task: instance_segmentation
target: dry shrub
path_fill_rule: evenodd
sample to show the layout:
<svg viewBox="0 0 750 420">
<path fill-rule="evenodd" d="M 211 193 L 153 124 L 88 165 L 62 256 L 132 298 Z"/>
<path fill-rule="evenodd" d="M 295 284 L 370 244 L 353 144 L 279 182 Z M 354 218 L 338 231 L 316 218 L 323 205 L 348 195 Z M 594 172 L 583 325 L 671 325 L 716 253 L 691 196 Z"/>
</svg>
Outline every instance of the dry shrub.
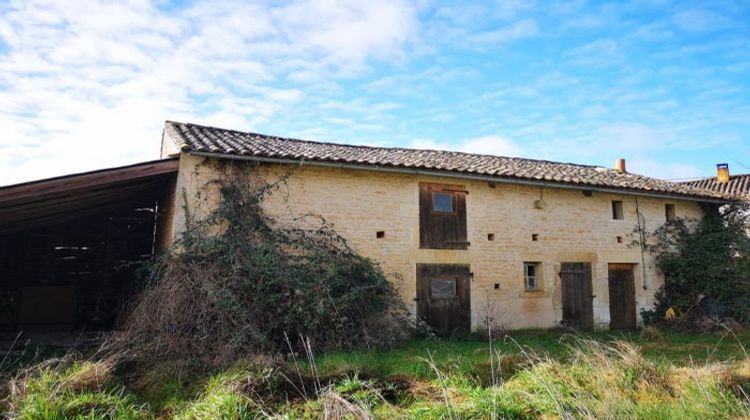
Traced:
<svg viewBox="0 0 750 420">
<path fill-rule="evenodd" d="M 222 176 L 208 185 L 218 191 L 220 199 L 214 211 L 202 221 L 188 218 L 186 231 L 176 244 L 175 250 L 165 255 L 152 266 L 150 283 L 138 298 L 128 319 L 125 331 L 112 341 L 114 349 L 138 349 L 141 358 L 200 360 L 216 366 L 226 365 L 241 357 L 264 352 L 298 351 L 306 339 L 318 352 L 365 346 L 386 347 L 408 336 L 412 326 L 407 309 L 386 275 L 375 262 L 359 255 L 323 220 L 313 229 L 302 229 L 297 226 L 310 222 L 308 218 L 285 226 L 264 212 L 262 202 L 285 182 L 290 174 L 270 183 L 250 166 L 231 166 L 223 170 Z"/>
</svg>

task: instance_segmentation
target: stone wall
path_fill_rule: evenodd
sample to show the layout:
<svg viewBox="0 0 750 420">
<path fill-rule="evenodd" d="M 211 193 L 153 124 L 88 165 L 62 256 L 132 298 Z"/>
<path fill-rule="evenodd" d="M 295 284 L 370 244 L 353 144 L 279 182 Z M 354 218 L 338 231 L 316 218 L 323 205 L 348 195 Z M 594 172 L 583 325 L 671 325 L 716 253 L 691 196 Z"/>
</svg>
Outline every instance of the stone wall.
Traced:
<svg viewBox="0 0 750 420">
<path fill-rule="evenodd" d="M 474 276 L 471 287 L 472 325 L 479 328 L 488 312 L 508 328 L 552 327 L 558 325 L 562 317 L 559 271 L 561 262 L 591 262 L 593 266 L 594 319 L 596 326 L 606 328 L 609 322 L 609 304 L 607 279 L 608 263 L 635 263 L 636 311 L 652 307 L 654 293 L 663 283 L 663 277 L 655 268 L 651 257 L 632 244 L 637 223 L 636 208 L 640 209 L 647 230 L 652 231 L 665 222 L 665 203 L 675 204 L 678 217 L 699 218 L 702 214 L 696 202 L 596 192 L 587 197 L 581 190 L 536 187 L 437 177 L 313 167 L 296 168 L 285 185 L 266 202 L 266 209 L 286 224 L 302 214 L 320 215 L 330 222 L 355 250 L 380 262 L 386 273 L 400 273 L 400 280 L 394 279 L 406 303 L 413 309 L 416 292 L 416 263 L 453 263 L 470 264 Z M 419 250 L 419 217 L 418 182 L 432 182 L 462 185 L 467 190 L 468 236 L 471 244 L 467 250 Z M 216 177 L 215 162 L 183 153 L 177 182 L 174 233 L 184 230 L 183 190 L 188 200 L 188 208 L 197 218 L 209 211 L 218 196 L 205 184 Z M 523 261 L 542 263 L 541 291 L 524 292 Z M 269 180 L 288 172 L 290 167 L 282 165 L 264 165 L 260 169 Z M 622 200 L 624 208 L 624 220 L 612 220 L 611 200 Z M 542 197 L 547 206 L 542 209 L 536 208 L 534 203 Z M 377 231 L 384 231 L 384 237 L 376 238 Z M 233 161 L 235 165 L 243 165 L 243 161 Z"/>
</svg>

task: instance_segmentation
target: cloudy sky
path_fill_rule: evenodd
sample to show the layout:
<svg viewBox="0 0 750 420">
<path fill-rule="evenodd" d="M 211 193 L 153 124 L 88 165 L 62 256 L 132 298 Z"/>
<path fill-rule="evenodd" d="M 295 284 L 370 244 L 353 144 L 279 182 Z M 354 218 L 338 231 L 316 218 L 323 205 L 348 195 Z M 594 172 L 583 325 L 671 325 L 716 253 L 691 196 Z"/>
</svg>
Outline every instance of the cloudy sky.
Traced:
<svg viewBox="0 0 750 420">
<path fill-rule="evenodd" d="M 728 162 L 733 172 L 750 172 L 750 1 L 640 0 L 621 2 L 515 0 L 487 2 L 309 0 L 300 2 L 97 0 L 0 1 L 0 185 L 158 158 L 162 123 L 168 119 L 278 135 L 349 143 L 448 149 L 611 166 L 616 157 L 627 157 L 629 170 L 669 179 L 711 175 L 715 163 Z"/>
</svg>

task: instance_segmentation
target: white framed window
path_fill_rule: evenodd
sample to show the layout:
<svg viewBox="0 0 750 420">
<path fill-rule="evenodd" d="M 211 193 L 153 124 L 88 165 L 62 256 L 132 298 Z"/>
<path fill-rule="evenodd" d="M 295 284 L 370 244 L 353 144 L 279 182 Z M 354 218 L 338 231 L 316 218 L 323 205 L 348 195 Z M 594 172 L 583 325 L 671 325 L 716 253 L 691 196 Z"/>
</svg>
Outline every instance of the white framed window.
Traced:
<svg viewBox="0 0 750 420">
<path fill-rule="evenodd" d="M 535 291 L 540 289 L 541 269 L 541 263 L 537 262 L 524 262 L 524 287 L 525 291 Z"/>
</svg>

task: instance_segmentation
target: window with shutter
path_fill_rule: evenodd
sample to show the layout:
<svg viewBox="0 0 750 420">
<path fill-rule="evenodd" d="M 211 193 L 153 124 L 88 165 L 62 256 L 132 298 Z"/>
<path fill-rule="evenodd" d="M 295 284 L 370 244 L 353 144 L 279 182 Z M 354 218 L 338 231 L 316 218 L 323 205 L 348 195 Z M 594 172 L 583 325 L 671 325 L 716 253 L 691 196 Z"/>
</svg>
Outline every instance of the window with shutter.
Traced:
<svg viewBox="0 0 750 420">
<path fill-rule="evenodd" d="M 426 183 L 420 183 L 420 248 L 427 249 L 467 249 L 469 245 L 467 234 L 466 207 L 466 197 L 468 193 L 462 185 L 453 185 Z"/>
</svg>

